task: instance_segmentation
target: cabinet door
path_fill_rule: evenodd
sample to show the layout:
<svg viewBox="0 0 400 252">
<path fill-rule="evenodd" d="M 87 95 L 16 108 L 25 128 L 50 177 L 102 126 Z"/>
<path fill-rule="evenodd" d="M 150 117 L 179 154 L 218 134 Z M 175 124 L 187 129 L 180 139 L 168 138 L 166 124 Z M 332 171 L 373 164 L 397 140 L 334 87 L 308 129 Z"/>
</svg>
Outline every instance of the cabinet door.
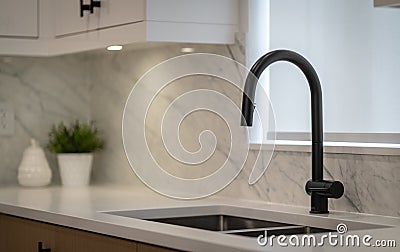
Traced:
<svg viewBox="0 0 400 252">
<path fill-rule="evenodd" d="M 84 11 L 84 16 L 80 18 L 80 0 L 55 0 L 55 4 L 53 5 L 52 9 L 58 13 L 54 15 L 55 19 L 55 35 L 57 36 L 76 33 L 83 32 L 89 29 L 89 22 L 88 13 Z M 84 0 L 85 4 L 87 4 L 91 1 L 87 0 Z"/>
<path fill-rule="evenodd" d="M 94 13 L 89 15 L 90 23 L 90 29 L 96 29 L 110 27 L 120 25 L 128 24 L 145 20 L 145 0 L 101 0 L 101 8 L 95 8 Z"/>
<path fill-rule="evenodd" d="M 12 216 L 0 214 L 0 252 L 33 252 L 38 251 L 38 242 L 43 242 L 43 248 L 49 248 L 55 252 L 90 252 L 92 251 L 101 252 L 174 252 L 179 251 L 153 245 L 145 244 L 119 238 L 79 230 L 40 222 Z"/>
<path fill-rule="evenodd" d="M 43 248 L 54 248 L 54 227 L 50 225 L 35 221 L 33 221 L 21 218 L 18 218 L 6 215 L 0 214 L 0 235 L 1 247 L 0 251 L 24 252 L 33 251 L 38 251 L 38 242 L 43 242 Z"/>
<path fill-rule="evenodd" d="M 78 0 L 69 1 L 61 0 L 56 0 L 56 5 L 59 12 L 56 16 L 56 26 L 55 30 L 56 36 L 68 35 L 110 27 L 132 23 L 145 20 L 145 0 L 101 0 L 101 8 L 94 8 L 94 13 L 90 13 L 89 11 L 85 11 L 83 17 L 80 17 L 80 1 Z M 84 0 L 84 4 L 90 4 L 90 0 Z"/>
<path fill-rule="evenodd" d="M 88 232 L 64 227 L 56 226 L 55 229 L 55 240 L 54 251 L 61 252 L 86 252 L 90 251 L 103 252 L 136 252 L 136 242 L 93 233 Z"/>
<path fill-rule="evenodd" d="M 0 0 L 0 36 L 23 37 L 38 37 L 38 0 Z"/>
</svg>

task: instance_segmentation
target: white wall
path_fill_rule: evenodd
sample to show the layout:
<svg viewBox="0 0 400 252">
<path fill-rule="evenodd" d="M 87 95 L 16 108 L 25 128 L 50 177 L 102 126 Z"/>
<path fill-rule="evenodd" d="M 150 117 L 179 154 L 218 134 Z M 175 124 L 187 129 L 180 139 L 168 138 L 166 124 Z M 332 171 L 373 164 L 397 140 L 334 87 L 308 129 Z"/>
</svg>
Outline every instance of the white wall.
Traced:
<svg viewBox="0 0 400 252">
<path fill-rule="evenodd" d="M 373 1 L 359 0 L 270 0 L 270 43 L 271 49 L 285 48 L 295 50 L 309 59 L 316 69 L 321 79 L 324 99 L 324 127 L 326 132 L 400 132 L 400 81 L 399 77 L 400 65 L 400 9 L 373 8 Z M 274 107 L 277 120 L 277 131 L 293 131 L 297 132 L 310 131 L 310 111 L 308 86 L 300 71 L 289 64 L 279 63 L 271 66 L 271 82 L 270 87 L 272 103 Z"/>
</svg>

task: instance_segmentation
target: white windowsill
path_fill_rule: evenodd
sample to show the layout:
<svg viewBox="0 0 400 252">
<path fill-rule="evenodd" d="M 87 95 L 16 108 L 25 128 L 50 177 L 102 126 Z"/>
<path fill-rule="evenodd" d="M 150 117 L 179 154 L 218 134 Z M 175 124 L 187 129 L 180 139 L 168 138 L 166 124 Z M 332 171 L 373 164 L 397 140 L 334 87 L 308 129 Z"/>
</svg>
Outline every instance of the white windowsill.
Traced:
<svg viewBox="0 0 400 252">
<path fill-rule="evenodd" d="M 351 154 L 374 155 L 386 155 L 393 156 L 400 155 L 400 144 L 378 143 L 369 143 L 347 142 L 324 142 L 324 153 L 345 154 Z M 311 141 L 302 141 L 280 140 L 276 140 L 274 150 L 277 151 L 307 152 L 311 152 Z M 256 150 L 264 147 L 270 149 L 267 144 L 263 144 L 250 143 L 250 149 Z"/>
</svg>

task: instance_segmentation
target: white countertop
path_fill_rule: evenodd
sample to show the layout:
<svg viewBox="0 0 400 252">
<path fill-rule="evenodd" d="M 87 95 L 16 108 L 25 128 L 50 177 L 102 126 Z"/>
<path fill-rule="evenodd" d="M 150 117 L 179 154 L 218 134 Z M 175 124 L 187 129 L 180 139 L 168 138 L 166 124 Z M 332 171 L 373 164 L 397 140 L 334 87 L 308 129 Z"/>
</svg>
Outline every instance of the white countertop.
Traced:
<svg viewBox="0 0 400 252">
<path fill-rule="evenodd" d="M 152 192 L 147 189 L 132 187 L 100 186 L 93 186 L 79 189 L 58 187 L 38 188 L 6 187 L 0 188 L 0 212 L 17 216 L 45 222 L 123 238 L 182 250 L 198 251 L 280 251 L 284 249 L 276 245 L 272 248 L 259 246 L 254 238 L 243 237 L 183 227 L 174 226 L 102 213 L 103 211 L 132 210 L 175 207 L 180 206 L 196 206 L 211 205 L 244 207 L 268 212 L 296 214 L 297 218 L 311 218 L 307 208 L 288 206 L 284 205 L 242 200 L 236 200 L 214 196 L 206 199 L 185 201 L 170 199 Z M 397 248 L 385 248 L 381 251 L 397 251 L 400 244 L 400 218 L 332 211 L 329 215 L 318 216 L 314 221 L 320 218 L 328 219 L 332 218 L 339 219 L 345 222 L 357 221 L 366 223 L 393 226 L 389 228 L 354 231 L 354 234 L 369 234 L 375 239 L 391 239 L 396 240 Z M 327 246 L 322 248 L 294 248 L 298 251 L 336 251 L 341 249 L 345 251 L 365 251 L 366 247 L 354 248 L 345 248 Z"/>
</svg>

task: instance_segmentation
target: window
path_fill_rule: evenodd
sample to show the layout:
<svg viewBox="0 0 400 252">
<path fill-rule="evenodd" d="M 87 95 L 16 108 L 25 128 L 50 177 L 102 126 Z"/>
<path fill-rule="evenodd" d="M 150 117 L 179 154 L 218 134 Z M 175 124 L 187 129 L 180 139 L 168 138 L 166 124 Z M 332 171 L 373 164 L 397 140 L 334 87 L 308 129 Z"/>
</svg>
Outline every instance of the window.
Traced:
<svg viewBox="0 0 400 252">
<path fill-rule="evenodd" d="M 400 143 L 400 9 L 392 8 L 373 8 L 373 1 L 357 0 L 273 0 L 267 1 L 249 0 L 249 35 L 257 34 L 251 26 L 251 18 L 257 18 L 269 28 L 264 28 L 268 35 L 269 50 L 285 48 L 299 52 L 313 64 L 320 78 L 323 92 L 324 123 L 325 141 L 388 143 Z M 299 69 L 289 63 L 277 63 L 272 65 L 264 87 L 268 90 L 275 113 L 276 123 L 277 139 L 288 140 L 309 140 L 311 128 L 310 107 L 310 96 L 307 82 Z M 269 11 L 261 17 L 251 13 L 261 11 L 258 5 L 263 1 Z M 265 48 L 255 48 L 256 44 L 248 43 L 247 47 L 250 51 L 257 51 L 264 55 Z M 252 132 L 251 142 L 258 142 L 257 133 Z M 264 34 L 259 32 L 261 39 L 266 39 Z M 248 41 L 255 38 L 248 35 Z"/>
</svg>

